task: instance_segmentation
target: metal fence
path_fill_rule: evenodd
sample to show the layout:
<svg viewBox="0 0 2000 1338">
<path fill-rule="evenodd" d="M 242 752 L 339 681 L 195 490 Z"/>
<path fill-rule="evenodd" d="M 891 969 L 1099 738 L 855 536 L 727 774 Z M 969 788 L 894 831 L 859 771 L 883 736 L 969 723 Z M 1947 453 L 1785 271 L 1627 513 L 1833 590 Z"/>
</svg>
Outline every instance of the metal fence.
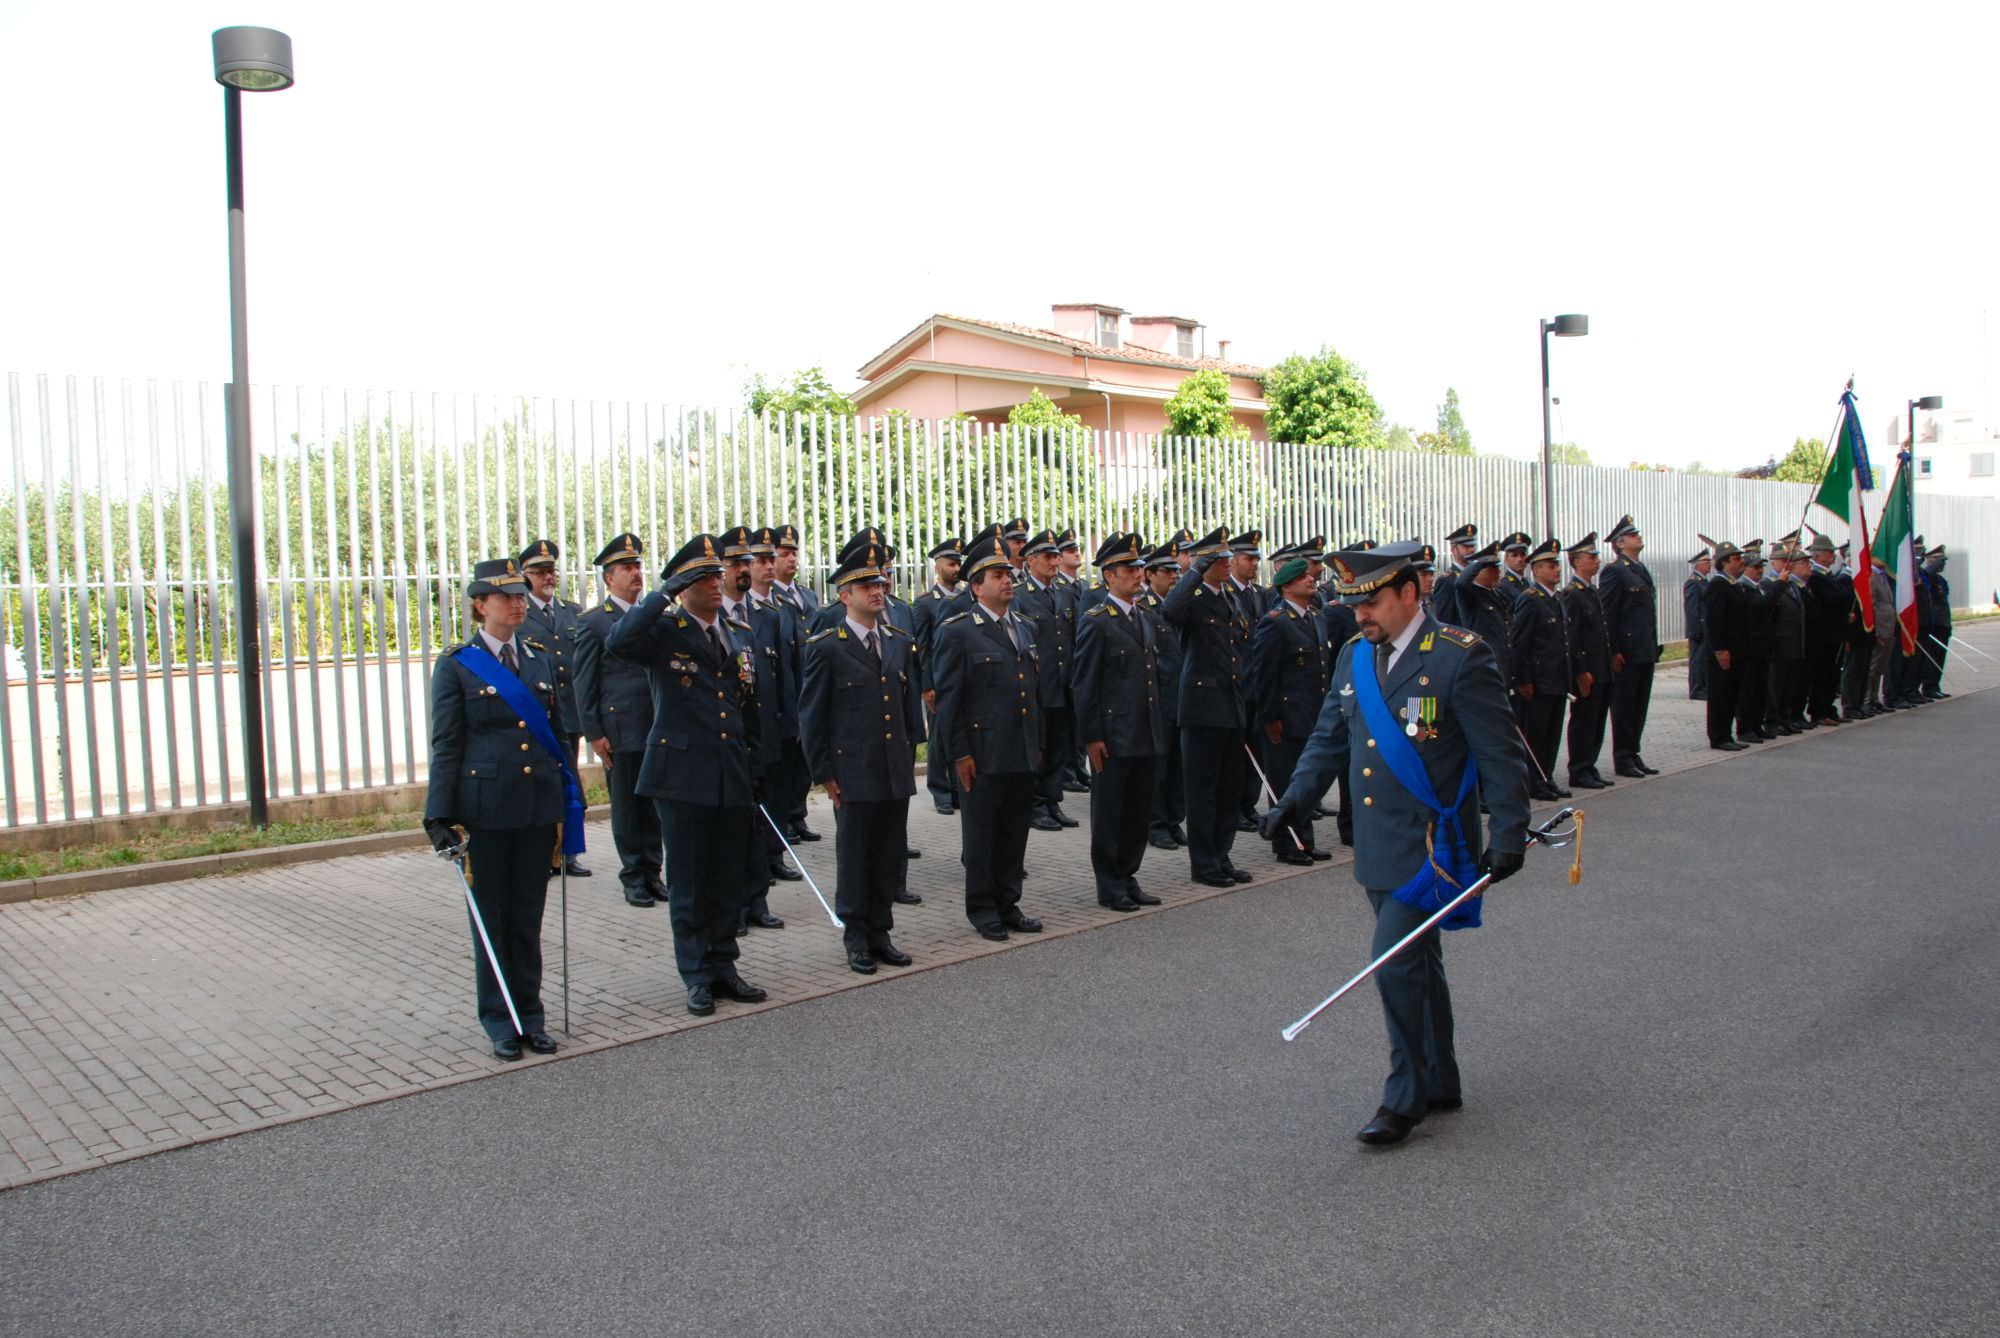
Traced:
<svg viewBox="0 0 2000 1338">
<path fill-rule="evenodd" d="M 261 387 L 251 396 L 259 469 L 266 770 L 273 795 L 303 795 L 424 779 L 427 753 L 427 681 L 433 657 L 470 634 L 462 590 L 472 563 L 548 537 L 560 545 L 565 592 L 588 600 L 596 587 L 588 559 L 616 532 L 634 529 L 657 560 L 690 534 L 739 522 L 799 525 L 805 580 L 820 584 L 840 544 L 863 524 L 878 524 L 902 553 L 906 588 L 928 580 L 921 555 L 941 537 L 1021 514 L 1037 525 L 1076 528 L 1087 554 L 1110 531 L 1261 526 L 1268 541 L 1435 538 L 1470 519 L 1489 532 L 1538 528 L 1540 465 L 1519 461 L 1107 433 L 1016 430 L 980 422 L 778 416 L 630 401 Z M 216 803 L 242 797 L 234 609 L 220 385 L 8 374 L 8 465 L 0 476 L 0 821 L 10 825 Z M 1680 637 L 1679 585 L 1698 536 L 1774 538 L 1800 524 L 1810 488 L 1706 476 L 1558 466 L 1554 476 L 1557 529 L 1566 539 L 1635 515 L 1661 588 L 1662 638 Z M 1985 603 L 2000 582 L 2000 504 L 1919 496 L 1918 527 L 1952 548 L 1958 604 Z"/>
</svg>

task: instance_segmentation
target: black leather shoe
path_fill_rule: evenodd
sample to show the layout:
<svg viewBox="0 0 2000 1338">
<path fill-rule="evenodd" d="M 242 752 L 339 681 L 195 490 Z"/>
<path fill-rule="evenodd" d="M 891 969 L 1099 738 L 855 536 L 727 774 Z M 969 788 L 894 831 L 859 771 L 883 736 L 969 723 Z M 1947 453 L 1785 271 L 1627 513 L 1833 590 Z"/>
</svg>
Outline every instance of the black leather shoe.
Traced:
<svg viewBox="0 0 2000 1338">
<path fill-rule="evenodd" d="M 1652 767 L 1641 757 L 1635 756 L 1633 760 L 1635 765 L 1643 772 L 1647 775 L 1656 775 L 1661 774 L 1660 770 Z"/>
<path fill-rule="evenodd" d="M 1711 750 L 1730 751 L 1746 751 L 1749 746 L 1729 739 L 1721 742 L 1711 743 Z"/>
<path fill-rule="evenodd" d="M 821 835 L 800 823 L 795 829 L 792 835 L 792 841 L 816 842 L 823 839 Z"/>
<path fill-rule="evenodd" d="M 1275 853 L 1276 860 L 1281 864 L 1303 866 L 1310 866 L 1313 862 L 1311 854 L 1294 848 Z"/>
<path fill-rule="evenodd" d="M 1311 860 L 1316 862 L 1329 861 L 1333 858 L 1332 852 L 1315 846 L 1309 849 L 1307 853 Z"/>
<path fill-rule="evenodd" d="M 1614 782 L 1604 776 L 1598 768 L 1593 766 L 1589 773 L 1592 779 L 1597 782 L 1599 788 L 1610 788 L 1614 787 Z"/>
<path fill-rule="evenodd" d="M 1367 1144 L 1377 1146 L 1391 1145 L 1402 1142 L 1417 1124 L 1417 1120 L 1390 1110 L 1385 1107 L 1378 1109 L 1373 1119 L 1357 1133 L 1357 1138 Z"/>
<path fill-rule="evenodd" d="M 720 977 L 713 983 L 712 990 L 715 995 L 745 1003 L 763 1002 L 768 996 L 765 990 L 750 984 L 734 973 Z"/>
<path fill-rule="evenodd" d="M 1040 933 L 1044 928 L 1040 920 L 1015 911 L 1004 914 L 1002 922 L 1006 929 L 1022 933 Z"/>
<path fill-rule="evenodd" d="M 1079 821 L 1073 818 L 1058 804 L 1049 812 L 1063 828 L 1074 828 L 1080 825 Z"/>
<path fill-rule="evenodd" d="M 906 889 L 900 889 L 893 894 L 892 899 L 895 904 L 912 905 L 922 904 L 923 899 L 921 895 L 910 892 Z"/>
<path fill-rule="evenodd" d="M 643 889 L 625 889 L 624 898 L 627 904 L 637 907 L 650 907 L 657 904 L 656 899 L 648 892 Z"/>
<path fill-rule="evenodd" d="M 1767 729 L 1761 728 L 1754 731 L 1759 738 L 1764 741 L 1771 741 L 1776 739 L 1778 735 L 1775 731 Z"/>
<path fill-rule="evenodd" d="M 1239 816 L 1236 823 L 1236 831 L 1246 833 L 1258 831 L 1256 819 L 1243 816 Z"/>
<path fill-rule="evenodd" d="M 687 1010 L 693 1016 L 707 1016 L 714 1013 L 716 1007 L 711 987 L 706 984 L 696 984 L 687 990 Z"/>
<path fill-rule="evenodd" d="M 1243 869 L 1232 864 L 1228 869 L 1229 876 L 1235 884 L 1247 884 L 1254 881 L 1255 875 Z"/>
<path fill-rule="evenodd" d="M 592 871 L 580 863 L 575 856 L 566 858 L 562 871 L 571 877 L 593 877 Z"/>
<path fill-rule="evenodd" d="M 874 957 L 879 961 L 898 968 L 910 966 L 913 962 L 913 958 L 899 949 L 890 941 L 885 939 L 873 946 L 871 950 Z"/>
<path fill-rule="evenodd" d="M 1573 792 L 1567 788 L 1559 787 L 1554 787 L 1554 796 L 1559 799 L 1567 799 L 1573 797 Z"/>
<path fill-rule="evenodd" d="M 1192 880 L 1200 885 L 1217 888 L 1232 888 L 1237 885 L 1235 879 L 1226 873 L 1221 874 L 1196 874 L 1192 876 Z"/>
<path fill-rule="evenodd" d="M 1165 850 L 1177 850 L 1181 848 L 1180 843 L 1176 842 L 1169 836 L 1158 833 L 1149 834 L 1148 843 L 1154 848 Z"/>
<path fill-rule="evenodd" d="M 544 1031 L 536 1031 L 527 1034 L 523 1039 L 527 1048 L 537 1054 L 555 1054 L 560 1046 Z"/>
<path fill-rule="evenodd" d="M 1541 783 L 1535 783 L 1530 785 L 1530 799 L 1537 801 L 1554 801 L 1561 796 L 1549 785 Z"/>
<path fill-rule="evenodd" d="M 782 918 L 768 912 L 756 914 L 751 914 L 748 918 L 749 923 L 755 927 L 770 930 L 781 929 L 786 925 Z"/>
<path fill-rule="evenodd" d="M 989 925 L 974 925 L 976 932 L 984 939 L 995 942 L 1004 942 L 1009 940 L 1009 934 L 1007 929 L 998 924 Z"/>
<path fill-rule="evenodd" d="M 1070 780 L 1064 782 L 1062 787 L 1065 792 L 1077 794 L 1089 794 L 1089 786 L 1079 781 Z"/>
<path fill-rule="evenodd" d="M 955 814 L 957 810 L 954 804 L 950 802 L 939 802 L 934 805 L 936 813 L 943 816 L 951 816 Z"/>
<path fill-rule="evenodd" d="M 1644 779 L 1648 773 L 1640 769 L 1635 763 L 1626 762 L 1615 765 L 1614 771 L 1617 776 L 1633 779 Z"/>
<path fill-rule="evenodd" d="M 1127 897 L 1121 897 L 1115 900 L 1109 901 L 1100 900 L 1099 904 L 1102 908 L 1109 909 L 1119 912 L 1134 912 L 1140 909 L 1139 903 Z"/>
<path fill-rule="evenodd" d="M 798 871 L 785 864 L 781 863 L 771 866 L 769 873 L 772 878 L 783 881 L 802 881 L 803 875 Z"/>
<path fill-rule="evenodd" d="M 1038 813 L 1032 817 L 1030 825 L 1032 829 L 1046 832 L 1059 831 L 1063 829 L 1062 824 L 1053 817 Z"/>
<path fill-rule="evenodd" d="M 905 859 L 918 859 L 922 857 L 922 852 L 915 848 L 906 846 L 905 855 Z"/>
<path fill-rule="evenodd" d="M 856 948 L 848 950 L 846 954 L 847 964 L 850 970 L 858 974 L 871 975 L 877 972 L 877 964 L 868 950 Z"/>
<path fill-rule="evenodd" d="M 1136 886 L 1127 891 L 1127 896 L 1133 901 L 1142 906 L 1155 906 L 1163 904 L 1161 899 L 1145 892 Z"/>
<path fill-rule="evenodd" d="M 1570 777 L 1569 785 L 1574 789 L 1597 790 L 1607 788 L 1605 783 L 1586 775 Z"/>
<path fill-rule="evenodd" d="M 1335 816 L 1321 806 L 1315 806 L 1312 816 L 1315 821 L 1322 820 Z"/>
<path fill-rule="evenodd" d="M 523 1059 L 523 1051 L 520 1039 L 516 1037 L 507 1037 L 493 1041 L 492 1052 L 496 1058 L 507 1061 L 517 1061 Z"/>
<path fill-rule="evenodd" d="M 1464 1104 L 1462 1096 L 1451 1096 L 1431 1099 L 1427 1104 L 1427 1113 L 1447 1112 L 1461 1110 Z"/>
</svg>

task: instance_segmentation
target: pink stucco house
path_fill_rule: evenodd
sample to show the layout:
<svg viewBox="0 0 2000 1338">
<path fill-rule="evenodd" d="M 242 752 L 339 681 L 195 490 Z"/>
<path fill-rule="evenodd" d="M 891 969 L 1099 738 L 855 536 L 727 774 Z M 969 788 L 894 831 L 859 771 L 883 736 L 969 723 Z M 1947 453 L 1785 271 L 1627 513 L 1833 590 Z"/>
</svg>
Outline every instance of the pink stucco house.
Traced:
<svg viewBox="0 0 2000 1338">
<path fill-rule="evenodd" d="M 917 418 L 943 418 L 959 412 L 991 422 L 1003 421 L 1011 407 L 1028 399 L 1035 388 L 1095 429 L 1156 434 L 1165 430 L 1164 404 L 1187 375 L 1196 370 L 1215 368 L 1229 375 L 1232 414 L 1256 437 L 1263 438 L 1266 412 L 1260 384 L 1264 369 L 1227 360 L 1228 341 L 1218 341 L 1216 357 L 1205 356 L 1199 321 L 1177 316 L 1132 316 L 1116 306 L 1083 303 L 1054 305 L 1050 329 L 938 313 L 926 319 L 868 361 L 858 372 L 865 382 L 853 397 L 864 417 L 899 409 Z"/>
</svg>

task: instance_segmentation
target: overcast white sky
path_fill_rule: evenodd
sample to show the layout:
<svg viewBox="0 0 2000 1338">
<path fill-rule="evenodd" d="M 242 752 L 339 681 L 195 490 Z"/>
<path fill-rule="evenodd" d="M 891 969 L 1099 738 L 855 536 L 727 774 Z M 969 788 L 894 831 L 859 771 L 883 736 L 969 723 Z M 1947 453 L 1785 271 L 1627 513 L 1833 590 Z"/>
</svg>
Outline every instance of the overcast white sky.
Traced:
<svg viewBox="0 0 2000 1338">
<path fill-rule="evenodd" d="M 1991 395 L 2000 281 L 1995 249 L 1996 6 L 1976 3 L 1362 6 L 1336 4 L 604 5 L 0 1 L 0 125 L 7 126 L 0 239 L 0 369 L 226 380 L 228 344 L 221 104 L 208 33 L 231 22 L 281 27 L 295 40 L 298 87 L 246 99 L 254 381 L 731 402 L 747 373 L 821 364 L 844 386 L 864 359 L 933 310 L 1044 324 L 1050 301 L 1089 300 L 1198 317 L 1243 360 L 1266 362 L 1329 342 L 1362 365 L 1390 417 L 1422 428 L 1453 384 L 1480 449 L 1528 455 L 1540 442 L 1536 317 L 1583 310 L 1593 334 L 1554 345 L 1562 430 L 1601 462 L 1750 463 L 1824 430 L 1850 371 L 1873 433 L 1913 394 L 1969 408 Z"/>
</svg>

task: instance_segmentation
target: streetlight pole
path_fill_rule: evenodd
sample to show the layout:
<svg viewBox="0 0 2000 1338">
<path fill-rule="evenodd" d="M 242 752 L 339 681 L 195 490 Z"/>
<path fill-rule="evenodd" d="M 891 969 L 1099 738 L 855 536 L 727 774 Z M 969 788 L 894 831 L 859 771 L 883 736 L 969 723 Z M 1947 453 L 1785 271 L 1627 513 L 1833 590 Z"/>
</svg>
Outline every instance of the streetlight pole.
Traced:
<svg viewBox="0 0 2000 1338">
<path fill-rule="evenodd" d="M 241 100 L 242 92 L 280 91 L 294 83 L 290 39 L 283 33 L 255 27 L 230 27 L 213 32 L 215 77 L 224 87 L 227 210 L 228 214 L 232 369 L 226 405 L 226 433 L 245 787 L 251 825 L 261 829 L 269 824 L 262 697 L 260 631 L 258 608 L 259 548 L 256 509 L 259 482 L 251 437 Z"/>
<path fill-rule="evenodd" d="M 1549 361 L 1549 336 L 1574 337 L 1588 335 L 1588 315 L 1566 314 L 1539 321 L 1540 333 L 1543 430 L 1542 480 L 1544 536 L 1555 536 L 1555 525 L 1553 515 L 1553 463 Z"/>
</svg>

